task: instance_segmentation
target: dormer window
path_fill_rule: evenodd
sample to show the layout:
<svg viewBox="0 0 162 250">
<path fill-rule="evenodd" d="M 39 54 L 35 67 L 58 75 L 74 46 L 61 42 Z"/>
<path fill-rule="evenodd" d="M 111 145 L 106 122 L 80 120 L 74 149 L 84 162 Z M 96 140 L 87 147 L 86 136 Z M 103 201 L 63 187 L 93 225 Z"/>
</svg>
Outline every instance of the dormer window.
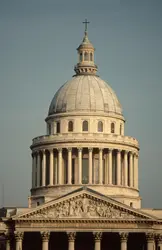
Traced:
<svg viewBox="0 0 162 250">
<path fill-rule="evenodd" d="M 111 123 L 111 133 L 115 133 L 115 124 L 113 123 Z"/>
<path fill-rule="evenodd" d="M 73 132 L 73 121 L 69 121 L 68 124 L 68 132 Z"/>
<path fill-rule="evenodd" d="M 82 131 L 87 132 L 88 130 L 88 121 L 83 121 L 82 127 Z"/>
</svg>

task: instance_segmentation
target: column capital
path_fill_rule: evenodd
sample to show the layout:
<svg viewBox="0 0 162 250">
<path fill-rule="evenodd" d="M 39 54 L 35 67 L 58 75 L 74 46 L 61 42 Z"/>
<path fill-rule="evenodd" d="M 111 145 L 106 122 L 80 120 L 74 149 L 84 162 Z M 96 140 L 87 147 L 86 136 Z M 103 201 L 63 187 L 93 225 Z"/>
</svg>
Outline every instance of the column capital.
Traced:
<svg viewBox="0 0 162 250">
<path fill-rule="evenodd" d="M 72 147 L 70 147 L 68 148 L 67 149 L 68 152 L 72 152 Z"/>
<path fill-rule="evenodd" d="M 102 232 L 93 232 L 93 234 L 95 241 L 100 241 L 102 238 Z"/>
<path fill-rule="evenodd" d="M 121 153 L 122 150 L 121 149 L 117 149 L 117 153 Z"/>
<path fill-rule="evenodd" d="M 155 237 L 155 234 L 153 232 L 149 232 L 145 234 L 147 235 L 146 236 L 147 242 L 150 242 L 154 241 Z"/>
<path fill-rule="evenodd" d="M 74 241 L 76 236 L 76 232 L 67 232 L 68 240 L 69 241 Z"/>
<path fill-rule="evenodd" d="M 126 242 L 128 238 L 128 235 L 130 235 L 126 232 L 122 232 L 118 234 L 120 234 L 120 239 L 121 241 L 125 241 Z"/>
<path fill-rule="evenodd" d="M 24 239 L 23 238 L 24 232 L 16 231 L 14 231 L 14 234 L 16 241 L 20 241 Z"/>
<path fill-rule="evenodd" d="M 50 236 L 50 232 L 48 231 L 41 231 L 43 232 L 39 232 L 41 233 L 42 241 L 49 241 Z"/>
<path fill-rule="evenodd" d="M 115 149 L 112 148 L 108 148 L 108 153 L 110 153 Z"/>
<path fill-rule="evenodd" d="M 50 148 L 47 150 L 51 153 L 53 153 L 53 148 Z"/>
<path fill-rule="evenodd" d="M 79 152 L 82 152 L 83 148 L 79 147 L 80 148 L 77 148 Z"/>
<path fill-rule="evenodd" d="M 12 239 L 13 238 L 13 234 L 10 232 L 5 232 L 5 239 L 8 241 Z"/>
<path fill-rule="evenodd" d="M 102 152 L 104 148 L 99 148 L 99 151 Z"/>
<path fill-rule="evenodd" d="M 58 152 L 61 153 L 62 153 L 62 148 L 57 148 Z"/>
<path fill-rule="evenodd" d="M 93 151 L 93 148 L 88 148 L 88 151 L 91 152 Z"/>
<path fill-rule="evenodd" d="M 158 243 L 162 244 L 162 234 L 156 234 L 156 236 L 155 237 Z"/>
</svg>

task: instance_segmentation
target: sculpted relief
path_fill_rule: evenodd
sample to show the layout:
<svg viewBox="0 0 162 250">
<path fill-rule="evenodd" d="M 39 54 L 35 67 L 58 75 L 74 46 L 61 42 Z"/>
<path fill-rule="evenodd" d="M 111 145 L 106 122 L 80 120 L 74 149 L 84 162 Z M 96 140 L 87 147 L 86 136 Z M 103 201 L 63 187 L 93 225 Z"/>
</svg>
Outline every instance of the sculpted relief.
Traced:
<svg viewBox="0 0 162 250">
<path fill-rule="evenodd" d="M 103 201 L 97 200 L 93 200 L 86 197 L 78 197 L 75 199 L 73 199 L 62 202 L 59 203 L 50 208 L 46 208 L 45 210 L 40 211 L 36 214 L 34 214 L 31 216 L 29 215 L 30 218 L 42 218 L 47 219 L 62 218 L 99 218 L 120 219 L 131 219 L 135 218 L 135 216 L 124 211 L 115 208 L 110 204 L 108 204 Z"/>
</svg>

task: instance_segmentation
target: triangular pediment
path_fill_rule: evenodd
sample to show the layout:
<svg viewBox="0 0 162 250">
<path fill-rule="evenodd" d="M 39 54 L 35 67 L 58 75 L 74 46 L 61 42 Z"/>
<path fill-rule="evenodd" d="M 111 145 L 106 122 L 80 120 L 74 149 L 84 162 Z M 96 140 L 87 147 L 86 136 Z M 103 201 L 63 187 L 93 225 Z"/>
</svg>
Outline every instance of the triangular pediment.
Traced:
<svg viewBox="0 0 162 250">
<path fill-rule="evenodd" d="M 131 208 L 117 201 L 96 192 L 90 189 L 85 189 L 87 190 L 82 189 L 69 194 L 44 204 L 36 208 L 34 208 L 29 212 L 13 217 L 13 219 L 42 220 L 70 219 L 93 219 L 126 220 L 136 220 L 140 219 L 147 220 L 156 220 L 151 216 L 139 211 L 139 210 Z"/>
</svg>

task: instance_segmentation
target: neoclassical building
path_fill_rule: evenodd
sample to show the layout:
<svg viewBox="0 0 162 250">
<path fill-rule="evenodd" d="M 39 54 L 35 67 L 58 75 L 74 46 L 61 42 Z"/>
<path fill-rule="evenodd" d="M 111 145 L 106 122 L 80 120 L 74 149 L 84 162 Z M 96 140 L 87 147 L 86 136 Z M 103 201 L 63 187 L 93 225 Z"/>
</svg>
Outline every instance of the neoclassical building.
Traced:
<svg viewBox="0 0 162 250">
<path fill-rule="evenodd" d="M 78 53 L 78 62 L 74 68 L 75 74 L 70 81 L 61 86 L 54 96 L 49 108 L 48 115 L 46 119 L 46 135 L 40 136 L 33 139 L 31 147 L 32 155 L 32 186 L 27 208 L 0 208 L 0 235 L 1 249 L 12 250 L 87 250 L 162 250 L 162 210 L 148 209 L 141 208 L 141 199 L 138 186 L 138 168 L 139 146 L 138 142 L 135 138 L 125 135 L 124 129 L 125 123 L 121 105 L 115 93 L 110 86 L 97 75 L 97 67 L 94 61 L 94 47 L 87 37 L 87 20 L 83 41 L 77 49 Z"/>
</svg>

